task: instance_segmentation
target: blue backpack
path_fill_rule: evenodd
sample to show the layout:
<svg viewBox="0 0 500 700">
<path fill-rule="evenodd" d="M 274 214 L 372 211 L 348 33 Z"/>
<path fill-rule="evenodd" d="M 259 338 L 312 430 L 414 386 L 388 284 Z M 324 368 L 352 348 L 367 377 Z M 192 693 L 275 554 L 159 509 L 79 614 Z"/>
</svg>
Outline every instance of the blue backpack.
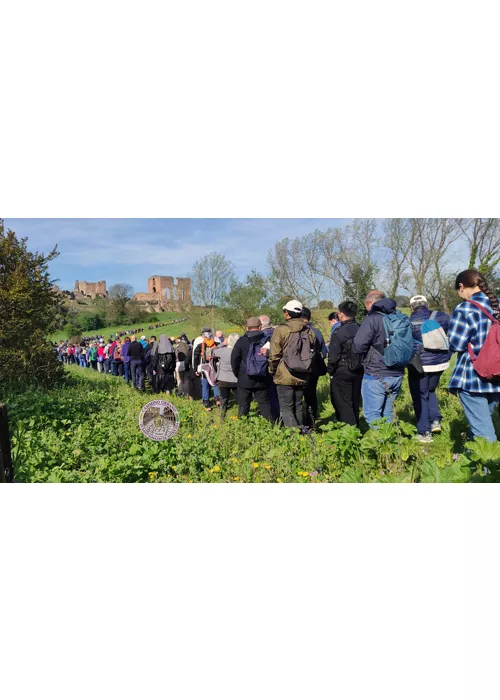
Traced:
<svg viewBox="0 0 500 700">
<path fill-rule="evenodd" d="M 383 318 L 386 341 L 383 356 L 384 363 L 388 369 L 398 369 L 406 367 L 415 353 L 412 329 L 409 317 L 397 310 L 389 314 L 385 314 L 380 312 Z"/>
<path fill-rule="evenodd" d="M 257 343 L 255 343 L 250 340 L 250 344 L 246 361 L 246 371 L 248 376 L 253 377 L 266 377 L 268 373 L 268 358 L 259 352 L 268 340 L 265 336 Z"/>
</svg>

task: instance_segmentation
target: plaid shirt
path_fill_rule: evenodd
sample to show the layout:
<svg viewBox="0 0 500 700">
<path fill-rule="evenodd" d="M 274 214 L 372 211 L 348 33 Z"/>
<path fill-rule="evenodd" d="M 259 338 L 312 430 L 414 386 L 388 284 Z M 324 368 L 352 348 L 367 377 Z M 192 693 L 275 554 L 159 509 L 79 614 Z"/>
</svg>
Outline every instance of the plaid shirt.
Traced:
<svg viewBox="0 0 500 700">
<path fill-rule="evenodd" d="M 499 385 L 483 380 L 475 371 L 468 352 L 469 341 L 476 357 L 484 343 L 490 327 L 492 323 L 482 311 L 465 300 L 456 307 L 451 318 L 448 333 L 450 344 L 450 350 L 459 354 L 449 385 L 450 390 L 462 389 L 469 392 L 488 393 L 496 393 L 500 391 Z M 488 296 L 482 292 L 478 292 L 470 298 L 479 303 L 491 313 L 494 313 Z"/>
</svg>

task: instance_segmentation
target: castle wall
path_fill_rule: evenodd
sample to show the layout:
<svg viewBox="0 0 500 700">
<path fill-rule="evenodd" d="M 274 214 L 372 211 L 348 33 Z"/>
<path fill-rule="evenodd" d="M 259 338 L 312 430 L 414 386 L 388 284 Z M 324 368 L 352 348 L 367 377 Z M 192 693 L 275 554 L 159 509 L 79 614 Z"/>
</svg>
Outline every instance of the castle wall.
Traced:
<svg viewBox="0 0 500 700">
<path fill-rule="evenodd" d="M 81 281 L 76 280 L 75 284 L 74 293 L 77 294 L 79 293 L 94 298 L 99 295 L 107 297 L 106 281 L 93 282 Z"/>
</svg>

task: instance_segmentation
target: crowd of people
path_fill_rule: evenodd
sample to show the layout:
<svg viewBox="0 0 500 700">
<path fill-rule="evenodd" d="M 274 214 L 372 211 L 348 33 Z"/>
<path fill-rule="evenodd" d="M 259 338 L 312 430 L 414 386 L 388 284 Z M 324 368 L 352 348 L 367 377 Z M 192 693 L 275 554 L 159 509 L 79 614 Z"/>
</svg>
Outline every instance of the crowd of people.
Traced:
<svg viewBox="0 0 500 700">
<path fill-rule="evenodd" d="M 457 275 L 455 287 L 461 300 L 451 316 L 440 310 L 431 310 L 425 295 L 414 295 L 410 301 L 411 313 L 409 317 L 396 309 L 396 302 L 377 289 L 370 291 L 364 301 L 366 315 L 361 323 L 357 323 L 358 309 L 356 303 L 346 300 L 328 317 L 330 332 L 328 340 L 311 324 L 311 311 L 293 299 L 283 306 L 283 322 L 273 327 L 267 315 L 248 318 L 244 335 L 232 333 L 225 338 L 222 331 L 204 327 L 199 336 L 191 341 L 184 335 L 169 338 L 166 334 L 137 337 L 135 333 L 123 336 L 85 340 L 77 347 L 62 342 L 57 349 L 61 361 L 77 363 L 81 366 L 122 377 L 139 391 L 165 392 L 202 400 L 206 410 L 212 410 L 214 401 L 223 420 L 233 395 L 240 417 L 248 415 L 252 400 L 256 401 L 260 415 L 265 419 L 308 432 L 314 430 L 318 415 L 317 385 L 321 376 L 330 375 L 330 395 L 336 420 L 359 427 L 361 403 L 367 424 L 376 428 L 380 419 L 393 420 L 394 403 L 400 392 L 406 372 L 417 423 L 417 441 L 431 443 L 433 434 L 441 432 L 442 419 L 436 394 L 443 372 L 449 367 L 452 354 L 458 353 L 448 389 L 459 396 L 469 423 L 471 436 L 496 441 L 492 415 L 500 399 L 500 358 L 496 352 L 500 337 L 499 302 L 477 270 L 467 270 Z"/>
</svg>

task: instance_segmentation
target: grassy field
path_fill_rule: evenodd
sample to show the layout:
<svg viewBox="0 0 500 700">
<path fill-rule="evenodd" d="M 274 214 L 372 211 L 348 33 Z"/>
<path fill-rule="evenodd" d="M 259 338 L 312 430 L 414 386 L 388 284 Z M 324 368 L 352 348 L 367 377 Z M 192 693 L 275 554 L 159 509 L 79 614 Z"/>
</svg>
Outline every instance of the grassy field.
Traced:
<svg viewBox="0 0 500 700">
<path fill-rule="evenodd" d="M 252 412 L 248 419 L 238 420 L 234 406 L 221 425 L 217 411 L 206 413 L 200 403 L 178 398 L 171 399 L 181 414 L 180 432 L 172 439 L 158 444 L 143 436 L 138 425 L 139 412 L 151 395 L 144 396 L 133 391 L 122 379 L 71 366 L 65 384 L 56 390 L 1 390 L 0 399 L 8 405 L 16 480 L 31 482 L 334 482 L 453 482 L 500 480 L 500 444 L 466 443 L 466 424 L 459 401 L 442 387 L 438 392 L 444 418 L 443 431 L 430 445 L 420 445 L 411 438 L 415 431 L 413 413 L 406 382 L 402 394 L 396 403 L 397 425 L 384 425 L 377 431 L 340 425 L 333 422 L 327 378 L 322 379 L 319 388 L 321 415 L 316 434 L 309 436 L 271 425 Z M 491 471 L 485 477 L 482 472 L 485 466 Z"/>
<path fill-rule="evenodd" d="M 159 320 L 158 322 L 165 323 L 166 327 L 152 331 L 147 330 L 149 325 L 154 325 L 147 322 L 135 325 L 146 329 L 144 333 L 147 336 L 154 334 L 158 335 L 161 332 L 177 336 L 185 332 L 190 340 L 199 335 L 202 326 L 206 324 L 210 325 L 210 315 L 200 311 L 188 314 L 184 314 L 175 312 L 162 312 L 156 314 Z M 131 325 L 121 324 L 106 327 L 83 333 L 88 336 L 103 335 L 107 339 L 110 334 L 130 329 Z M 220 314 L 216 314 L 216 329 L 222 328 L 225 332 L 235 330 L 227 325 L 223 320 Z M 67 340 L 66 336 L 64 331 L 58 331 L 50 336 L 51 341 Z M 171 324 L 172 320 L 180 319 L 187 316 L 187 320 L 181 323 Z"/>
</svg>

